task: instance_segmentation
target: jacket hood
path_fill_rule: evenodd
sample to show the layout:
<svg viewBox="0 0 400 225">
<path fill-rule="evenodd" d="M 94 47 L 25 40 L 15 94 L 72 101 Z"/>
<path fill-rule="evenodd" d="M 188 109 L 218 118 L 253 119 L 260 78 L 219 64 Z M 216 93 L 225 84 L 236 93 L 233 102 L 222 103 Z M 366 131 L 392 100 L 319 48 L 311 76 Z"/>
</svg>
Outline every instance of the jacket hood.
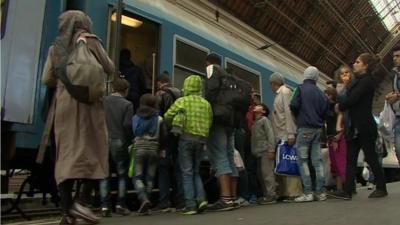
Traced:
<svg viewBox="0 0 400 225">
<path fill-rule="evenodd" d="M 196 95 L 201 96 L 202 94 L 202 80 L 200 76 L 196 75 L 191 75 L 185 79 L 183 86 L 183 90 L 184 96 L 192 95 Z"/>
<path fill-rule="evenodd" d="M 303 84 L 312 84 L 316 85 L 316 81 L 311 79 L 305 79 L 303 82 Z"/>
<path fill-rule="evenodd" d="M 144 118 L 148 118 L 154 116 L 158 116 L 158 110 L 157 110 L 154 108 L 152 108 L 148 106 L 140 106 L 137 111 L 137 115 L 140 117 Z"/>
<path fill-rule="evenodd" d="M 316 67 L 312 66 L 309 67 L 304 71 L 303 76 L 305 80 L 308 79 L 316 81 L 318 80 L 320 72 L 319 71 Z"/>
</svg>

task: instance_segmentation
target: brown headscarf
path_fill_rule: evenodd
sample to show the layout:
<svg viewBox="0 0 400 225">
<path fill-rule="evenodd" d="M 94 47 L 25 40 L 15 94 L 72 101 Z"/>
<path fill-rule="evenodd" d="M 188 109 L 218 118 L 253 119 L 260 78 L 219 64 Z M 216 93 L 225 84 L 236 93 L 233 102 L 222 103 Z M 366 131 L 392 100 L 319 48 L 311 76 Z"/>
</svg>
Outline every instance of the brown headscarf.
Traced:
<svg viewBox="0 0 400 225">
<path fill-rule="evenodd" d="M 75 46 L 76 39 L 84 32 L 91 33 L 91 29 L 92 23 L 91 19 L 84 12 L 77 10 L 70 10 L 63 13 L 59 16 L 59 34 L 55 40 L 54 45 L 54 54 L 53 60 L 56 70 L 65 67 L 69 55 Z"/>
</svg>

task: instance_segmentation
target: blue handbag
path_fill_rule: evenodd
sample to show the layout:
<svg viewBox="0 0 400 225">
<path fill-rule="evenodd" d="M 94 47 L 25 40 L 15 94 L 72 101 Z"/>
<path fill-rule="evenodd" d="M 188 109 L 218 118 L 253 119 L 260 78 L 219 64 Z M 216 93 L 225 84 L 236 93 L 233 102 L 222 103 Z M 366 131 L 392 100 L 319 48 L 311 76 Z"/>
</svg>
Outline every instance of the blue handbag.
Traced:
<svg viewBox="0 0 400 225">
<path fill-rule="evenodd" d="M 279 175 L 294 176 L 300 176 L 299 167 L 298 169 L 297 160 L 297 156 L 296 149 L 293 144 L 291 147 L 287 142 L 283 141 L 281 141 L 278 146 L 277 148 L 277 152 L 275 173 Z"/>
</svg>

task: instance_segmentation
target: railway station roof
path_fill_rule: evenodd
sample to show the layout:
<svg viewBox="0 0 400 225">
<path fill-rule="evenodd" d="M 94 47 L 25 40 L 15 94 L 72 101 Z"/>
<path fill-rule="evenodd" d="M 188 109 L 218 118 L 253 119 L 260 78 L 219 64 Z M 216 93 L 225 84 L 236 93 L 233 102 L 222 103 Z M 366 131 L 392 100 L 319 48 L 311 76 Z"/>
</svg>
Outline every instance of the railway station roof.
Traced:
<svg viewBox="0 0 400 225">
<path fill-rule="evenodd" d="M 359 54 L 364 52 L 379 53 L 384 60 L 381 69 L 386 72 L 390 71 L 392 65 L 390 53 L 390 49 L 399 42 L 400 32 L 400 0 L 207 0 L 216 6 L 216 16 L 218 16 L 218 9 L 226 11 L 274 41 L 258 48 L 262 51 L 267 51 L 276 45 L 280 45 L 309 63 L 316 66 L 332 78 L 335 70 L 344 63 L 351 64 Z"/>
</svg>

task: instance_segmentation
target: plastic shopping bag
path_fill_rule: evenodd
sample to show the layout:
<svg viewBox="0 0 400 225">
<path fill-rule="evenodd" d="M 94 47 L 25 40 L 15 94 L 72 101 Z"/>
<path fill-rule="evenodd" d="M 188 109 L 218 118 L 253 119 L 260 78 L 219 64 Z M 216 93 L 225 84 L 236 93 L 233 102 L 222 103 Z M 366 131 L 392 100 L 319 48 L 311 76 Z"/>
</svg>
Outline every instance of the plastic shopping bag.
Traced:
<svg viewBox="0 0 400 225">
<path fill-rule="evenodd" d="M 128 177 L 132 178 L 133 176 L 134 178 L 134 164 L 135 160 L 136 148 L 134 144 L 132 144 L 128 147 L 129 151 L 129 164 Z"/>
<path fill-rule="evenodd" d="M 245 168 L 244 163 L 240 154 L 238 150 L 234 149 L 234 161 L 235 167 L 239 169 L 239 170 L 243 170 Z"/>
<path fill-rule="evenodd" d="M 369 181 L 370 176 L 370 172 L 366 163 L 364 163 L 364 166 L 362 172 L 362 176 L 365 181 Z"/>
<path fill-rule="evenodd" d="M 380 126 L 380 131 L 382 131 L 384 135 L 388 135 L 392 134 L 393 130 L 393 126 L 395 122 L 395 115 L 393 110 L 390 104 L 386 101 L 385 102 L 384 108 L 383 110 L 380 114 L 379 116 Z"/>
<path fill-rule="evenodd" d="M 278 146 L 277 149 L 276 164 L 275 173 L 280 175 L 295 176 L 300 176 L 299 167 L 298 169 L 297 160 L 297 156 L 296 149 L 293 144 L 292 146 L 288 145 L 286 141 L 281 141 Z"/>
</svg>

